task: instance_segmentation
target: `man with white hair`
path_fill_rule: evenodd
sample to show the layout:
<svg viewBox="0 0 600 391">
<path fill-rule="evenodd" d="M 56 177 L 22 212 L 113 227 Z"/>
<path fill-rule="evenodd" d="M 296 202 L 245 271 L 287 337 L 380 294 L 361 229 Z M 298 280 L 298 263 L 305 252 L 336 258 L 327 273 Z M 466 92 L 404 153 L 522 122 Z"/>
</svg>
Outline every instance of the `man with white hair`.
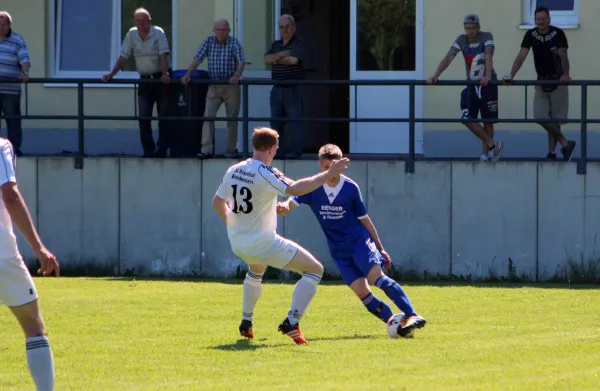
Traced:
<svg viewBox="0 0 600 391">
<path fill-rule="evenodd" d="M 30 60 L 27 46 L 23 37 L 12 30 L 12 17 L 7 11 L 0 11 L 0 78 L 9 79 L 18 79 L 25 84 L 28 80 L 28 75 L 30 67 Z M 18 83 L 2 83 L 0 86 L 0 110 L 4 116 L 21 116 L 21 85 Z M 12 118 L 10 119 L 5 119 L 7 128 L 8 138 L 15 149 L 15 154 L 21 157 L 22 130 L 20 118 Z"/>
<path fill-rule="evenodd" d="M 271 66 L 272 74 L 272 80 L 305 80 L 305 71 L 304 66 L 305 54 L 304 43 L 302 39 L 296 36 L 296 27 L 294 18 L 286 13 L 279 18 L 279 28 L 281 39 L 274 41 L 264 57 L 264 63 Z M 289 119 L 298 120 L 302 118 L 302 96 L 301 85 L 276 85 L 272 88 L 270 97 L 271 117 L 276 118 L 285 117 Z M 281 145 L 285 154 L 285 139 L 291 134 L 291 153 L 286 157 L 293 158 L 300 158 L 303 151 L 303 124 L 299 122 L 289 122 L 289 132 L 284 130 L 286 123 L 278 121 L 271 121 L 271 127 L 279 132 Z"/>
<path fill-rule="evenodd" d="M 245 58 L 241 43 L 235 38 L 229 35 L 230 31 L 229 22 L 225 19 L 219 19 L 214 22 L 214 36 L 209 36 L 203 41 L 185 75 L 181 79 L 182 84 L 187 85 L 194 70 L 207 58 L 208 62 L 208 73 L 211 80 L 228 81 L 229 84 L 221 85 L 210 85 L 208 90 L 204 117 L 216 117 L 219 108 L 224 102 L 227 117 L 238 117 L 240 106 L 241 92 L 238 83 L 245 66 Z M 214 121 L 204 121 L 202 133 L 201 150 L 197 157 L 204 158 L 214 154 Z M 238 121 L 231 120 L 227 122 L 228 138 L 225 150 L 225 157 L 230 158 L 240 157 L 237 151 L 238 131 Z"/>
<path fill-rule="evenodd" d="M 135 27 L 131 28 L 125 37 L 120 51 L 120 55 L 111 72 L 103 77 L 104 82 L 112 79 L 124 66 L 128 58 L 134 56 L 136 69 L 139 73 L 141 79 L 160 79 L 165 85 L 146 83 L 140 83 L 138 90 L 138 109 L 140 117 L 152 117 L 155 103 L 159 117 L 167 117 L 169 110 L 169 89 L 171 64 L 170 59 L 170 50 L 166 34 L 162 28 L 151 24 L 151 17 L 149 12 L 142 7 L 134 11 L 134 21 Z M 171 138 L 168 120 L 158 120 L 159 136 L 156 145 L 152 136 L 151 119 L 140 119 L 139 122 L 141 142 L 145 157 L 166 157 L 171 144 Z"/>
</svg>

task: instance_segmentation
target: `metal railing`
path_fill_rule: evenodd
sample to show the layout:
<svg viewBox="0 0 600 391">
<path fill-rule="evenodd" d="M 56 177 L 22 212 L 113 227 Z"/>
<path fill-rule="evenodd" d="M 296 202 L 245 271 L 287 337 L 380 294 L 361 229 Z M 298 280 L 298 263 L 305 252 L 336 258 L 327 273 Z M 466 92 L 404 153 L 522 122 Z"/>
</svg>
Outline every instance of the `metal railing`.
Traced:
<svg viewBox="0 0 600 391">
<path fill-rule="evenodd" d="M 2 118 L 17 118 L 33 120 L 77 120 L 78 150 L 75 157 L 75 168 L 79 169 L 83 168 L 83 159 L 85 155 L 85 120 L 160 120 L 176 120 L 241 121 L 243 125 L 243 156 L 248 156 L 249 123 L 270 121 L 291 122 L 367 123 L 408 123 L 409 133 L 409 153 L 405 155 L 398 155 L 398 159 L 405 161 L 405 171 L 412 174 L 415 170 L 415 124 L 420 123 L 481 123 L 490 122 L 513 123 L 537 123 L 541 121 L 527 118 L 527 86 L 541 86 L 563 85 L 557 81 L 519 80 L 512 81 L 511 86 L 525 86 L 525 119 L 508 119 L 488 120 L 478 119 L 466 120 L 459 118 L 416 118 L 415 107 L 416 86 L 428 86 L 425 80 L 301 80 L 279 81 L 267 79 L 242 79 L 239 83 L 242 87 L 242 98 L 241 117 L 221 117 L 187 116 L 185 118 L 168 116 L 158 117 L 144 117 L 137 115 L 137 106 L 135 110 L 136 115 L 129 116 L 101 115 L 85 115 L 84 110 L 84 90 L 86 85 L 113 84 L 136 86 L 145 83 L 161 84 L 162 80 L 146 79 L 114 79 L 106 83 L 98 79 L 36 78 L 30 78 L 27 84 L 69 84 L 77 87 L 77 115 L 29 115 L 28 100 L 29 91 L 26 83 L 25 90 L 26 99 L 25 114 L 20 116 L 2 116 Z M 405 118 L 356 118 L 322 118 L 306 117 L 298 119 L 267 117 L 249 117 L 249 87 L 260 85 L 264 86 L 275 85 L 349 86 L 354 88 L 354 97 L 358 96 L 358 86 L 409 86 L 409 116 Z M 587 159 L 587 124 L 600 123 L 600 119 L 587 119 L 588 86 L 600 86 L 600 80 L 573 80 L 568 85 L 581 87 L 581 115 L 579 119 L 543 120 L 547 123 L 577 123 L 581 125 L 581 156 L 577 162 L 577 173 L 586 175 Z M 475 81 L 453 80 L 437 81 L 436 86 L 455 86 L 480 85 Z M 213 81 L 206 79 L 194 78 L 189 83 L 194 84 L 227 85 L 228 81 Z M 3 79 L 0 83 L 15 83 L 17 80 Z M 490 81 L 491 85 L 503 85 L 502 81 Z M 170 84 L 179 84 L 180 80 L 174 79 Z"/>
</svg>

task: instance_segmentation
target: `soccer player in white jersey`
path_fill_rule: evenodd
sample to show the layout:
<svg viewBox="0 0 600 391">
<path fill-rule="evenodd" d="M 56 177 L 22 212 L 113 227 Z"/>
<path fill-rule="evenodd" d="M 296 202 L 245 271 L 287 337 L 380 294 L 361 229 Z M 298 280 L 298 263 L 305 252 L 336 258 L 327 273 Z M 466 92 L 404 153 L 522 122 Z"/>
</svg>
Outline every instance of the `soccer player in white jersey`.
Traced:
<svg viewBox="0 0 600 391">
<path fill-rule="evenodd" d="M 32 248 L 34 253 L 41 264 L 38 274 L 46 276 L 54 272 L 58 277 L 59 273 L 59 265 L 54 255 L 43 245 L 35 228 L 25 202 L 19 191 L 16 181 L 15 174 L 16 159 L 12 144 L 6 139 L 0 137 L 0 147 L 2 164 L 0 168 L 0 189 L 2 196 L 0 203 L 0 304 L 7 305 L 16 317 L 22 328 L 26 338 L 26 355 L 30 373 L 36 386 L 37 391 L 45 391 L 54 390 L 54 367 L 52 354 L 37 300 L 38 296 L 34 283 L 17 247 L 17 243 L 12 224 L 16 225 Z"/>
<path fill-rule="evenodd" d="M 314 176 L 294 181 L 287 178 L 279 171 L 270 166 L 279 146 L 278 132 L 269 128 L 258 128 L 253 131 L 252 142 L 254 151 L 253 157 L 232 166 L 228 169 L 213 199 L 213 207 L 222 219 L 226 221 L 228 235 L 233 252 L 247 263 L 249 267 L 244 283 L 242 321 L 239 328 L 240 336 L 253 339 L 253 312 L 262 291 L 262 278 L 267 266 L 295 271 L 303 275 L 294 288 L 291 306 L 287 316 L 279 326 L 280 332 L 291 337 L 296 344 L 307 344 L 298 324 L 316 292 L 324 271 L 323 267 L 305 248 L 276 234 L 277 217 L 276 210 L 278 196 L 298 196 L 309 193 L 318 188 L 347 168 L 350 159 L 340 159 L 330 165 L 329 169 Z"/>
<path fill-rule="evenodd" d="M 409 338 L 413 336 L 415 329 L 422 328 L 426 322 L 424 318 L 417 314 L 402 287 L 395 281 L 384 274 L 382 267 L 387 268 L 392 264 L 391 258 L 384 248 L 373 223 L 367 213 L 359 186 L 348 177 L 339 174 L 330 178 L 326 184 L 310 193 L 300 196 L 295 196 L 278 204 L 277 209 L 279 215 L 287 215 L 300 204 L 309 205 L 317 218 L 326 236 L 331 255 L 339 269 L 343 280 L 361 300 L 366 309 L 385 323 L 393 316 L 392 310 L 386 303 L 373 294 L 369 287 L 369 283 L 381 289 L 404 314 L 397 331 L 400 336 Z M 327 144 L 319 149 L 319 165 L 324 172 L 342 158 L 342 151 L 337 145 Z"/>
</svg>

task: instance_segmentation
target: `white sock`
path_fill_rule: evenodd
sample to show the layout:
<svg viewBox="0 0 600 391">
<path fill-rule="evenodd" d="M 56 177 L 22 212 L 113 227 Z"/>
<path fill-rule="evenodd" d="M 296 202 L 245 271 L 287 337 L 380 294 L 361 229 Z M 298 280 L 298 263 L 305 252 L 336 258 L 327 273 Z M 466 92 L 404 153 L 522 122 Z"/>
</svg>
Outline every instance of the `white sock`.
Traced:
<svg viewBox="0 0 600 391">
<path fill-rule="evenodd" d="M 262 291 L 262 280 L 263 274 L 256 274 L 248 270 L 244 283 L 243 288 L 243 308 L 242 319 L 252 321 L 253 319 L 253 313 L 256 306 L 258 300 L 261 295 Z"/>
<path fill-rule="evenodd" d="M 321 280 L 322 275 L 311 273 L 305 273 L 301 279 L 296 284 L 293 294 L 291 307 L 289 312 L 287 318 L 292 326 L 298 323 L 305 312 L 310 302 L 316 293 L 317 287 Z"/>
<path fill-rule="evenodd" d="M 485 154 L 482 154 L 481 158 L 484 162 L 485 161 L 489 160 L 489 156 Z"/>
<path fill-rule="evenodd" d="M 48 339 L 46 336 L 26 338 L 26 354 L 29 370 L 36 386 L 36 391 L 53 391 L 55 378 L 54 373 L 54 367 L 53 358 Z"/>
</svg>

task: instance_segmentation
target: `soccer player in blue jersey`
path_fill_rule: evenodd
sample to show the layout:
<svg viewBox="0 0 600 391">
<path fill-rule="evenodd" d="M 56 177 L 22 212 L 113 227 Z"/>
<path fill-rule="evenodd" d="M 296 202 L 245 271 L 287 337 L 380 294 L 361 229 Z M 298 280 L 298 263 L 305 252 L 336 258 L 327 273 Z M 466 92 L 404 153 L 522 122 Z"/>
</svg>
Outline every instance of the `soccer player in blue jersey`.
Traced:
<svg viewBox="0 0 600 391">
<path fill-rule="evenodd" d="M 331 255 L 338 268 L 344 281 L 361 300 L 368 311 L 386 323 L 393 314 L 389 305 L 374 295 L 368 284 L 376 286 L 382 290 L 404 314 L 397 333 L 401 336 L 409 338 L 413 336 L 415 329 L 422 328 L 426 323 L 425 319 L 416 313 L 409 299 L 401 286 L 395 281 L 384 274 L 383 270 L 390 267 L 392 262 L 390 255 L 386 252 L 371 219 L 367 214 L 359 187 L 356 183 L 346 176 L 339 174 L 330 179 L 326 184 L 305 195 L 292 197 L 276 206 L 279 215 L 285 216 L 301 204 L 309 205 L 317 218 L 326 236 Z M 342 158 L 342 151 L 337 145 L 327 144 L 319 149 L 319 167 L 326 172 L 334 162 Z"/>
</svg>

